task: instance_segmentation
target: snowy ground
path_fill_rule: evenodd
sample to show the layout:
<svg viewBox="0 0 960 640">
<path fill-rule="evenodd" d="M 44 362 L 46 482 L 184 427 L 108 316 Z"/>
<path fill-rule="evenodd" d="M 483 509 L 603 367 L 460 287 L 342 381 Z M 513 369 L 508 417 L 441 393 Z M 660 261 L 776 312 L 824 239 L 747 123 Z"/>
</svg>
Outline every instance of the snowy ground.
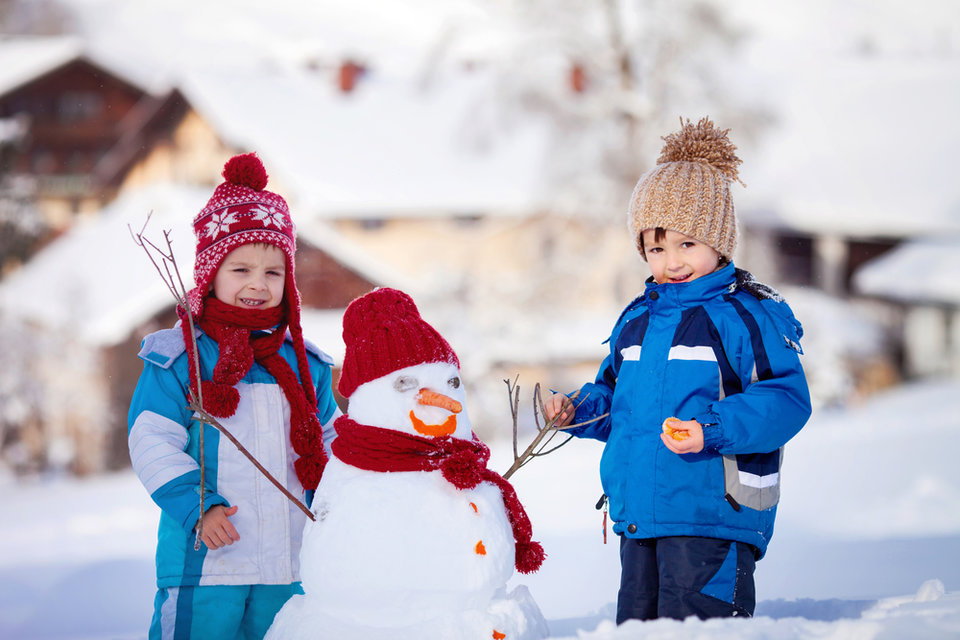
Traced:
<svg viewBox="0 0 960 640">
<path fill-rule="evenodd" d="M 535 537 L 543 542 L 550 556 L 539 574 L 514 579 L 529 586 L 550 624 L 552 637 L 597 640 L 691 638 L 785 639 L 804 638 L 960 638 L 960 478 L 955 463 L 960 424 L 960 382 L 940 382 L 899 389 L 846 412 L 821 412 L 787 448 L 783 496 L 775 538 L 757 570 L 758 610 L 754 620 L 632 622 L 618 628 L 611 622 L 619 573 L 616 539 L 603 544 L 600 513 L 593 509 L 600 492 L 596 471 L 600 448 L 592 442 L 577 441 L 517 472 L 513 481 L 533 520 Z M 21 640 L 145 638 L 154 594 L 152 556 L 157 512 L 130 472 L 81 481 L 59 478 L 0 484 L 0 638 Z M 493 467 L 505 470 L 509 447 L 497 444 Z"/>
</svg>

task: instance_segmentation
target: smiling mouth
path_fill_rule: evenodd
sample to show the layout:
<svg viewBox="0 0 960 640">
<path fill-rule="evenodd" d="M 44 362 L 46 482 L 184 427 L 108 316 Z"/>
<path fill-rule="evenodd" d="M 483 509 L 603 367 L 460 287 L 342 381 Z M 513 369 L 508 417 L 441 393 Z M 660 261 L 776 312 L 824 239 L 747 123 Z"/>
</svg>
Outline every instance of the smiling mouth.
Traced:
<svg viewBox="0 0 960 640">
<path fill-rule="evenodd" d="M 266 300 L 261 300 L 249 299 L 241 298 L 240 301 L 246 306 L 260 306 L 266 303 Z"/>
<path fill-rule="evenodd" d="M 452 414 L 441 424 L 427 424 L 418 418 L 411 409 L 409 416 L 415 431 L 423 435 L 433 437 L 439 437 L 451 435 L 455 432 L 457 425 L 457 418 L 456 414 Z"/>
<path fill-rule="evenodd" d="M 670 277 L 669 280 L 676 283 L 683 282 L 690 278 L 692 275 L 692 273 L 689 273 L 679 277 Z"/>
</svg>

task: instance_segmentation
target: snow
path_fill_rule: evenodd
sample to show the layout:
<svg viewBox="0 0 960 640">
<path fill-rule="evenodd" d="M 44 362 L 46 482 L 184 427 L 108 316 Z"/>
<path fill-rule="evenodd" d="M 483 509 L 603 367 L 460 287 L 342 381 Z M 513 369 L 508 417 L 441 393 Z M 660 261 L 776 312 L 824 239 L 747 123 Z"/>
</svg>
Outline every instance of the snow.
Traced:
<svg viewBox="0 0 960 640">
<path fill-rule="evenodd" d="M 778 125 L 746 159 L 742 178 L 748 186 L 738 204 L 747 221 L 762 225 L 776 222 L 804 231 L 830 231 L 868 237 L 897 237 L 959 230 L 956 208 L 960 203 L 960 189 L 952 173 L 950 159 L 960 139 L 960 127 L 953 122 L 953 116 L 960 108 L 960 66 L 956 59 L 919 61 L 911 59 L 883 62 L 868 58 L 824 61 L 822 65 L 794 70 L 788 79 L 766 80 L 767 87 L 775 96 Z"/>
<path fill-rule="evenodd" d="M 37 38 L 19 38 L 15 40 L 0 40 L 0 59 L 4 59 L 4 64 L 0 66 L 0 96 L 35 78 L 60 66 L 81 54 L 81 40 L 76 37 L 39 37 Z"/>
<path fill-rule="evenodd" d="M 381 217 L 392 215 L 472 214 L 477 212 L 512 213 L 533 209 L 543 166 L 545 132 L 542 127 L 528 126 L 508 138 L 488 135 L 471 120 L 477 117 L 475 106 L 490 89 L 488 73 L 460 74 L 438 83 L 419 83 L 413 72 L 399 76 L 377 69 L 375 78 L 362 79 L 354 93 L 342 96 L 325 77 L 292 68 L 265 74 L 259 69 L 229 71 L 186 72 L 180 86 L 187 99 L 224 139 L 242 148 L 256 149 L 273 175 L 282 177 L 281 191 L 306 210 L 323 217 Z"/>
<path fill-rule="evenodd" d="M 960 10 L 955 2 L 923 0 L 907 5 L 889 0 L 836 3 L 831 1 L 779 3 L 775 10 L 756 0 L 737 0 L 728 6 L 753 37 L 746 41 L 739 64 L 728 65 L 729 79 L 738 94 L 751 97 L 753 106 L 766 110 L 769 119 L 759 144 L 738 137 L 744 162 L 741 177 L 748 187 L 736 195 L 741 220 L 754 224 L 776 224 L 804 231 L 832 231 L 861 237 L 910 236 L 958 229 L 957 208 L 960 204 L 960 186 L 951 171 L 954 150 L 960 142 L 960 129 L 954 116 L 960 108 Z"/>
<path fill-rule="evenodd" d="M 533 522 L 534 538 L 543 543 L 549 557 L 538 575 L 515 575 L 508 586 L 526 585 L 548 621 L 552 638 L 615 640 L 630 638 L 728 638 L 793 640 L 803 638 L 956 638 L 960 632 L 960 476 L 956 473 L 953 443 L 960 434 L 960 382 L 943 380 L 909 386 L 878 396 L 856 409 L 819 411 L 787 448 L 782 499 L 775 536 L 757 570 L 758 616 L 751 620 L 630 622 L 618 628 L 612 623 L 619 571 L 616 539 L 603 544 L 600 513 L 593 509 L 600 492 L 597 470 L 601 446 L 591 441 L 575 441 L 519 470 L 511 479 Z M 0 558 L 0 638 L 94 640 L 146 638 L 154 592 L 152 557 L 158 513 L 131 471 L 82 480 L 54 477 L 17 481 L 5 478 L 0 493 L 0 542 L 6 551 Z M 509 443 L 494 442 L 491 468 L 505 470 L 510 460 Z"/>
<path fill-rule="evenodd" d="M 922 238 L 906 242 L 867 264 L 854 275 L 854 285 L 860 293 L 910 303 L 945 303 L 960 307 L 960 269 L 957 259 L 960 254 L 960 238 L 950 235 Z M 911 277 L 911 274 L 922 274 L 922 278 Z M 954 215 L 960 220 L 960 208 Z"/>
<path fill-rule="evenodd" d="M 105 208 L 98 218 L 81 220 L 74 227 L 31 260 L 27 267 L 19 270 L 0 282 L 0 309 L 14 317 L 44 325 L 47 329 L 75 335 L 90 345 L 109 346 L 127 338 L 131 328 L 148 319 L 164 306 L 173 304 L 173 298 L 142 249 L 135 244 L 132 234 L 143 231 L 146 238 L 166 251 L 163 232 L 168 230 L 184 285 L 191 288 L 195 241 L 192 234 L 192 220 L 209 198 L 210 188 L 155 184 L 127 192 Z"/>
</svg>

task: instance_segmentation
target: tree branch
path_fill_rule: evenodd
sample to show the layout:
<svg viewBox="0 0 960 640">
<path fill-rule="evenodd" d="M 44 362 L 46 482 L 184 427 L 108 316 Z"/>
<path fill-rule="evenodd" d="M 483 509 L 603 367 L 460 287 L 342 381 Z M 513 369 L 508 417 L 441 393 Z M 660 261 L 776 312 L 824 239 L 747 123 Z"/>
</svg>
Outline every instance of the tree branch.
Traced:
<svg viewBox="0 0 960 640">
<path fill-rule="evenodd" d="M 567 409 L 571 407 L 575 409 L 584 401 L 586 397 L 574 406 L 574 401 L 578 399 L 579 392 L 565 399 L 563 408 L 554 418 L 547 420 L 541 425 L 540 419 L 545 416 L 546 412 L 542 401 L 541 390 L 539 383 L 535 385 L 533 397 L 533 405 L 534 420 L 537 432 L 533 439 L 522 453 L 518 453 L 518 416 L 519 388 L 516 383 L 519 376 L 513 380 L 505 379 L 511 404 L 511 411 L 513 423 L 513 448 L 514 460 L 512 465 L 503 475 L 504 479 L 508 479 L 518 470 L 534 458 L 546 455 L 555 451 L 570 441 L 573 436 L 569 435 L 563 442 L 549 449 L 546 448 L 558 432 L 584 426 L 604 418 L 608 413 L 584 422 L 561 426 L 555 424 L 558 417 Z"/>
</svg>

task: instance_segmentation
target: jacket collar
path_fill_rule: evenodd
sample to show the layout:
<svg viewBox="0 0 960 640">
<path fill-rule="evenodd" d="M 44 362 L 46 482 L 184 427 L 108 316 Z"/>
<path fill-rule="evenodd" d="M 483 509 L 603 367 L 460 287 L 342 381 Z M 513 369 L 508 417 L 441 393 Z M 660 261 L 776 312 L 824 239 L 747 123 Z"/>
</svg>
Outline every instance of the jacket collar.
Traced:
<svg viewBox="0 0 960 640">
<path fill-rule="evenodd" d="M 648 304 L 659 301 L 670 302 L 685 306 L 692 306 L 717 297 L 730 290 L 736 285 L 735 268 L 732 262 L 720 269 L 690 282 L 677 284 L 671 283 L 657 284 L 652 277 L 648 278 L 643 298 Z"/>
</svg>

